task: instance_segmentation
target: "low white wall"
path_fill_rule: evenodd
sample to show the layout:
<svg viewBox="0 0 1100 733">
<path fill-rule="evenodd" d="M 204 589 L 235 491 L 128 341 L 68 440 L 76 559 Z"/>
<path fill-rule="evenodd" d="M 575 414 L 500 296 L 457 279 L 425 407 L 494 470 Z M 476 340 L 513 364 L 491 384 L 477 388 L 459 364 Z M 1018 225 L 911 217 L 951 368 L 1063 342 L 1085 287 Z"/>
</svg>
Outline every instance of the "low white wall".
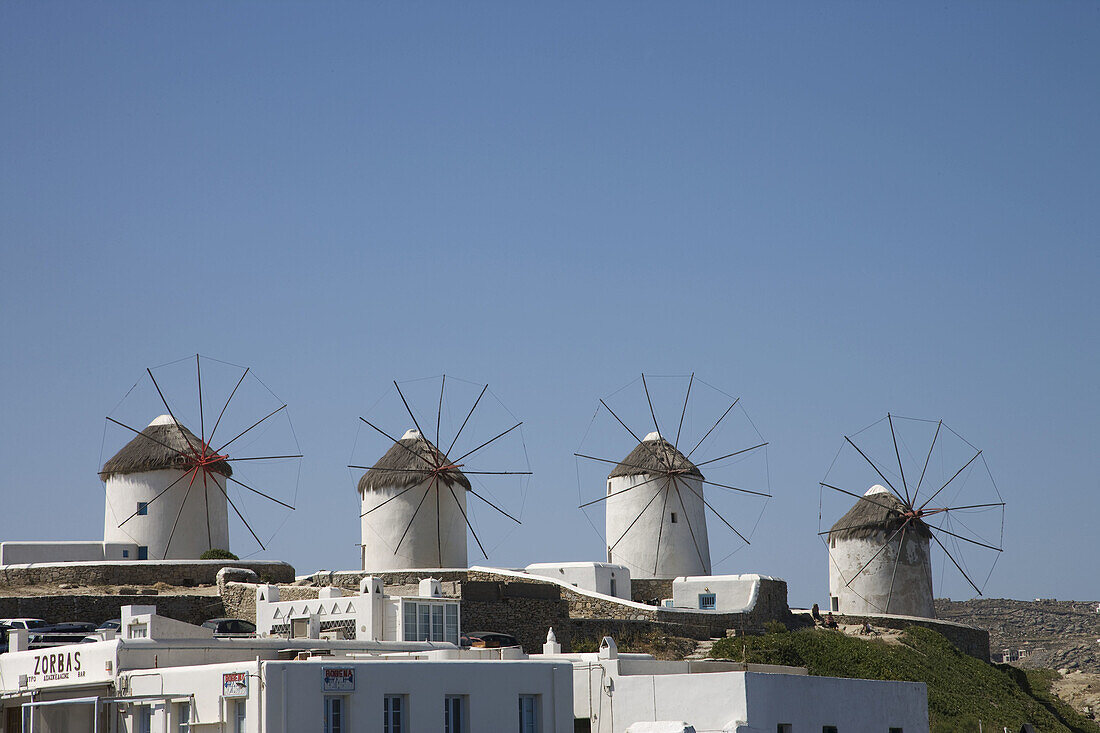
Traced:
<svg viewBox="0 0 1100 733">
<path fill-rule="evenodd" d="M 716 596 L 715 612 L 747 612 L 752 610 L 755 606 L 761 580 L 770 578 L 756 574 L 744 574 L 742 575 L 698 576 L 680 577 L 673 580 L 673 605 L 677 608 L 699 609 L 699 594 L 712 593 Z"/>
<path fill-rule="evenodd" d="M 51 542 L 25 541 L 10 541 L 0 543 L 0 565 L 66 562 L 91 562 L 137 560 L 137 545 L 133 543 L 125 543 L 94 541 L 73 541 Z"/>
<path fill-rule="evenodd" d="M 622 659 L 576 663 L 574 691 L 576 714 L 583 718 L 591 710 L 592 729 L 623 733 L 633 724 L 649 721 L 685 721 L 700 731 L 729 731 L 733 733 L 774 733 L 780 724 L 790 724 L 795 731 L 815 731 L 832 724 L 842 731 L 885 731 L 894 726 L 910 733 L 928 733 L 927 690 L 923 683 L 895 682 L 817 677 L 801 674 L 726 671 L 682 673 L 676 665 L 662 670 L 660 661 L 646 665 Z M 620 670 L 651 665 L 653 674 L 620 674 Z"/>
<path fill-rule="evenodd" d="M 595 562 L 566 562 L 564 563 L 537 563 L 526 566 L 525 571 L 530 574 L 549 578 L 566 583 L 582 589 L 627 600 L 631 599 L 630 571 L 625 565 Z"/>
<path fill-rule="evenodd" d="M 791 724 L 793 730 L 821 730 L 823 726 L 831 725 L 842 731 L 885 731 L 896 727 L 908 733 L 929 733 L 927 689 L 924 683 L 745 673 L 748 699 L 748 726 L 737 728 L 738 733 L 777 731 L 777 724 Z"/>
</svg>

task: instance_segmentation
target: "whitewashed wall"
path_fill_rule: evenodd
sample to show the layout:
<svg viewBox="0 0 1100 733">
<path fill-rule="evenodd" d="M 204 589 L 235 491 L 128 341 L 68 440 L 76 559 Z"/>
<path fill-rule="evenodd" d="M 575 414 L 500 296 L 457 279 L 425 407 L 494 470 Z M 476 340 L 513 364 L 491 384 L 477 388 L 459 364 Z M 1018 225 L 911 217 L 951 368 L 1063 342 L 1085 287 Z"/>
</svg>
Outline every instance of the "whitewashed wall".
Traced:
<svg viewBox="0 0 1100 733">
<path fill-rule="evenodd" d="M 446 487 L 430 489 L 427 481 L 409 490 L 390 488 L 369 489 L 361 497 L 361 514 L 400 494 L 397 498 L 361 518 L 362 569 L 374 572 L 424 568 L 467 568 L 467 528 L 462 514 L 466 509 L 466 490 L 457 484 L 453 486 L 455 498 Z M 438 544 L 437 539 L 437 490 L 438 494 Z M 408 532 L 402 541 L 407 526 Z"/>
<path fill-rule="evenodd" d="M 831 597 L 836 598 L 839 612 L 853 615 L 886 613 L 931 618 L 935 617 L 929 540 L 907 531 L 903 548 L 900 534 L 882 549 L 887 537 L 863 539 L 837 539 L 829 549 L 829 580 Z"/>
<path fill-rule="evenodd" d="M 530 574 L 561 581 L 582 589 L 628 600 L 630 599 L 630 570 L 626 566 L 608 563 L 588 562 L 567 562 L 565 563 L 537 563 L 526 566 L 525 570 Z"/>
<path fill-rule="evenodd" d="M 695 478 L 680 476 L 681 483 L 690 485 L 693 491 L 681 486 L 678 492 L 669 486 L 667 500 L 660 494 L 666 491 L 666 480 L 644 474 L 608 478 L 608 491 L 611 496 L 606 502 L 605 526 L 607 543 L 616 547 L 609 554 L 608 562 L 625 565 L 633 578 L 672 578 L 691 575 L 706 575 L 712 572 L 704 505 L 698 496 L 703 496 L 703 485 Z M 677 514 L 676 523 L 672 522 L 672 513 Z"/>
<path fill-rule="evenodd" d="M 148 559 L 198 559 L 205 550 L 213 548 L 229 550 L 228 507 L 224 493 L 226 479 L 218 474 L 211 474 L 204 489 L 202 476 L 197 476 L 189 491 L 190 477 L 182 479 L 165 494 L 153 501 L 158 494 L 186 472 L 175 468 L 130 474 L 112 475 L 105 482 L 106 495 L 104 525 L 104 542 L 127 543 L 148 547 Z M 138 502 L 150 503 L 146 515 L 135 516 L 120 527 L 120 523 L 136 511 Z M 172 544 L 165 555 L 170 536 Z"/>
</svg>

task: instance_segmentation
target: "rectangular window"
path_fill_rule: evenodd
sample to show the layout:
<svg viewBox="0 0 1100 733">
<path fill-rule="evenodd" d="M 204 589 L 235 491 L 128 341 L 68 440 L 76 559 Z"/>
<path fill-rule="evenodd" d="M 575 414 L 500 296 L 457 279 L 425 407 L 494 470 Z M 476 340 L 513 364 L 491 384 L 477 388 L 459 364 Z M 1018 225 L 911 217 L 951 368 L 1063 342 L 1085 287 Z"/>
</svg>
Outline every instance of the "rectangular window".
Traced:
<svg viewBox="0 0 1100 733">
<path fill-rule="evenodd" d="M 426 641 L 430 640 L 430 618 L 431 608 L 429 604 L 417 604 L 418 614 L 418 630 L 417 641 Z"/>
<path fill-rule="evenodd" d="M 406 730 L 405 721 L 405 696 L 401 695 L 384 695 L 384 720 L 383 733 L 402 733 Z"/>
<path fill-rule="evenodd" d="M 444 610 L 442 605 L 434 603 L 431 607 L 431 641 L 444 641 L 444 636 L 443 622 L 444 618 Z"/>
<path fill-rule="evenodd" d="M 151 728 L 152 710 L 150 706 L 143 705 L 136 708 L 135 717 L 135 733 L 151 733 Z"/>
<path fill-rule="evenodd" d="M 617 596 L 616 584 L 616 580 L 613 576 L 610 580 L 610 596 Z"/>
<path fill-rule="evenodd" d="M 835 612 L 839 612 L 839 598 L 835 596 L 831 596 L 831 611 Z"/>
<path fill-rule="evenodd" d="M 143 516 L 148 514 L 148 502 L 137 502 L 137 508 L 136 515 Z"/>
<path fill-rule="evenodd" d="M 671 523 L 677 523 L 677 515 L 674 511 L 671 514 Z"/>
<path fill-rule="evenodd" d="M 456 645 L 459 643 L 459 609 L 457 604 L 452 603 L 445 606 L 446 615 L 445 624 L 445 641 L 452 643 Z"/>
<path fill-rule="evenodd" d="M 777 733 L 792 733 L 792 724 L 779 723 L 781 724 L 777 724 Z"/>
<path fill-rule="evenodd" d="M 466 696 L 454 695 L 447 695 L 445 699 L 444 724 L 444 733 L 467 733 L 466 721 L 467 717 L 467 700 Z"/>
<path fill-rule="evenodd" d="M 137 560 L 148 560 L 148 546 L 138 546 L 137 551 Z"/>
<path fill-rule="evenodd" d="M 122 557 L 125 559 L 129 557 L 129 550 L 127 549 L 123 549 L 122 552 Z"/>
<path fill-rule="evenodd" d="M 405 641 L 417 641 L 417 604 L 412 602 L 403 602 L 403 637 Z"/>
<path fill-rule="evenodd" d="M 536 695 L 519 695 L 519 733 L 539 733 L 540 729 L 539 708 L 540 696 Z"/>
<path fill-rule="evenodd" d="M 716 607 L 716 594 L 712 593 L 704 593 L 698 595 L 698 607 L 702 610 L 714 610 Z"/>
<path fill-rule="evenodd" d="M 325 696 L 324 701 L 325 733 L 344 733 L 349 729 L 346 727 L 345 712 L 345 701 L 343 697 L 337 696 Z"/>
<path fill-rule="evenodd" d="M 838 727 L 830 725 L 822 726 L 822 733 L 838 733 Z"/>
<path fill-rule="evenodd" d="M 903 733 L 903 728 L 899 727 L 890 727 L 889 729 L 889 733 Z"/>
<path fill-rule="evenodd" d="M 246 733 L 246 700 L 242 700 L 235 701 L 233 713 L 233 733 Z"/>
<path fill-rule="evenodd" d="M 189 702 L 182 702 L 177 704 L 177 733 L 188 733 L 190 730 L 190 717 L 191 707 Z"/>
</svg>

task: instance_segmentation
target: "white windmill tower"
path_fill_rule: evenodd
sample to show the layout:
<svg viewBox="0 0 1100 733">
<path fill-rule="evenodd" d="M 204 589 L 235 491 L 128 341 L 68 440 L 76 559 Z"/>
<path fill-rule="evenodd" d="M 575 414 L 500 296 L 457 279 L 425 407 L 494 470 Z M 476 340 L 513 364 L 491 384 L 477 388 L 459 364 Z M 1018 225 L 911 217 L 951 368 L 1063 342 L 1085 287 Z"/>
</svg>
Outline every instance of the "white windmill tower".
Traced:
<svg viewBox="0 0 1100 733">
<path fill-rule="evenodd" d="M 137 559 L 197 559 L 209 548 L 229 550 L 228 508 L 225 491 L 226 479 L 232 475 L 232 467 L 206 446 L 199 460 L 206 461 L 197 489 L 184 478 L 193 470 L 195 451 L 203 441 L 168 415 L 160 415 L 103 465 L 100 476 L 105 483 L 106 498 L 104 522 L 104 542 L 134 543 L 139 546 Z M 134 516 L 121 525 L 116 514 L 121 511 Z M 165 491 L 184 483 L 189 491 Z"/>
<path fill-rule="evenodd" d="M 113 456 L 105 462 L 99 474 L 105 485 L 104 542 L 138 545 L 137 560 L 198 559 L 206 550 L 230 550 L 230 510 L 236 515 L 262 549 L 267 549 L 252 525 L 275 518 L 268 516 L 274 505 L 292 511 L 294 506 L 271 493 L 296 498 L 298 476 L 286 469 L 302 458 L 284 404 L 246 368 L 197 355 L 145 370 L 149 383 L 139 379 L 115 409 L 117 417 L 107 416 L 108 427 L 123 429 L 130 440 Z M 147 419 L 151 399 L 166 411 L 141 430 L 131 426 Z M 245 495 L 242 490 L 271 502 L 250 508 L 248 520 L 241 509 Z M 228 395 L 211 410 L 206 409 L 212 394 Z M 186 414 L 199 429 L 198 434 L 186 427 L 179 417 Z M 196 388 L 194 401 L 181 393 Z M 220 407 L 212 426 L 206 419 Z"/>
<path fill-rule="evenodd" d="M 829 529 L 818 532 L 827 545 L 829 565 L 830 610 L 849 615 L 887 614 L 935 618 L 932 560 L 933 547 L 937 547 L 979 596 L 983 592 L 972 576 L 983 567 L 977 552 L 992 558 L 985 580 L 990 577 L 1003 541 L 1004 503 L 980 451 L 942 422 L 889 415 L 846 439 L 821 487 L 822 497 L 843 494 L 857 500 Z M 929 440 L 928 449 L 915 455 L 908 449 L 911 442 Z M 870 472 L 877 483 L 861 494 L 847 488 L 866 484 Z M 919 495 L 923 487 L 928 497 Z"/>
<path fill-rule="evenodd" d="M 633 578 L 668 578 L 711 574 L 711 562 L 706 523 L 703 487 L 704 475 L 677 448 L 654 431 L 648 434 L 609 474 L 607 482 L 608 497 L 605 512 L 606 537 L 620 539 L 608 551 L 608 562 L 627 565 Z M 647 512 L 649 506 L 660 504 L 660 512 Z M 643 564 L 637 564 L 642 557 L 648 561 Z"/>
<path fill-rule="evenodd" d="M 508 520 L 520 525 L 521 521 L 484 495 L 488 490 L 482 482 L 494 479 L 508 481 L 510 476 L 522 481 L 532 474 L 530 470 L 508 471 L 480 470 L 481 461 L 513 460 L 516 446 L 507 444 L 506 435 L 523 441 L 517 429 L 522 423 L 516 422 L 502 432 L 453 458 L 449 457 L 464 435 L 478 435 L 479 429 L 470 422 L 489 385 L 477 385 L 480 393 L 445 450 L 439 447 L 443 415 L 448 412 L 445 402 L 447 379 L 443 374 L 437 404 L 433 393 L 432 400 L 436 413 L 434 442 L 426 437 L 414 412 L 397 382 L 393 383 L 404 410 L 414 425 L 398 440 L 364 417 L 359 419 L 390 442 L 384 455 L 372 465 L 348 465 L 353 469 L 365 469 L 357 484 L 361 505 L 361 561 L 363 570 L 376 571 L 468 567 L 466 528 L 487 560 L 488 555 L 477 532 L 468 507 L 468 495 L 477 498 Z M 495 418 L 486 416 L 484 407 L 479 416 L 488 421 Z"/>
<path fill-rule="evenodd" d="M 673 438 L 669 441 L 661 431 L 646 375 L 640 378 L 653 428 L 643 439 L 601 398 L 600 405 L 634 440 L 628 456 L 618 460 L 577 452 L 576 457 L 614 466 L 606 478 L 606 493 L 598 498 L 581 504 L 580 509 L 605 501 L 605 546 L 608 562 L 628 566 L 632 578 L 667 578 L 707 575 L 712 573 L 711 534 L 708 530 L 706 513 L 708 509 L 746 545 L 750 540 L 715 508 L 713 495 L 708 499 L 706 490 L 720 489 L 767 498 L 768 493 L 744 489 L 715 481 L 704 475 L 702 468 L 725 469 L 768 444 L 764 442 L 737 450 L 729 450 L 723 445 L 735 431 L 724 432 L 726 418 L 738 403 L 736 398 L 714 422 L 714 413 L 710 413 L 703 424 L 711 426 L 686 454 L 680 450 L 680 438 L 693 430 L 684 431 L 695 375 L 688 378 L 681 408 L 678 390 L 675 394 L 679 422 Z M 713 437 L 704 450 L 715 457 L 700 461 L 691 456 Z M 743 446 L 742 435 L 732 439 Z"/>
<path fill-rule="evenodd" d="M 361 502 L 362 569 L 373 571 L 421 568 L 467 568 L 466 511 L 466 494 L 472 488 L 469 480 L 457 467 L 452 468 L 444 455 L 416 429 L 410 429 L 360 478 L 358 485 Z"/>
<path fill-rule="evenodd" d="M 827 536 L 831 555 L 829 579 L 832 611 L 854 615 L 884 613 L 935 618 L 930 548 L 931 532 L 923 521 L 907 521 L 907 506 L 887 488 L 877 484 L 870 488 L 832 528 Z"/>
</svg>

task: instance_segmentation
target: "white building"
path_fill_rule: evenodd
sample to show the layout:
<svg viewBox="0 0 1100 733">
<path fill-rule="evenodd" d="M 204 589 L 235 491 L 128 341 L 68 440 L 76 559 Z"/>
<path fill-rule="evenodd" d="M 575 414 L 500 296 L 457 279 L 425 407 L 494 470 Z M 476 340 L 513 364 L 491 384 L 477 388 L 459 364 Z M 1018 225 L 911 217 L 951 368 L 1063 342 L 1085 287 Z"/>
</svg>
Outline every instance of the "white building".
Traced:
<svg viewBox="0 0 1100 733">
<path fill-rule="evenodd" d="M 227 462 L 217 460 L 187 476 L 193 465 L 188 457 L 213 457 L 212 449 L 204 447 L 199 437 L 168 415 L 161 415 L 104 464 L 99 476 L 105 483 L 104 543 L 131 543 L 137 546 L 137 559 L 197 559 L 208 549 L 229 550 L 228 510 L 225 489 L 226 477 L 233 474 Z"/>
<path fill-rule="evenodd" d="M 542 655 L 526 656 L 519 648 L 463 650 L 449 643 L 295 638 L 212 639 L 209 630 L 158 617 L 149 607 L 126 607 L 118 637 L 98 642 L 27 651 L 27 631 L 11 632 L 12 652 L 0 656 L 0 733 L 171 733 L 202 730 L 253 733 L 383 731 L 566 733 L 571 731 L 688 730 L 739 733 L 808 730 L 928 732 L 926 692 L 924 684 L 811 677 L 803 669 L 712 661 L 663 662 L 643 654 L 619 654 L 612 639 L 606 637 L 597 654 L 563 654 L 551 631 Z"/>
<path fill-rule="evenodd" d="M 743 574 L 741 575 L 699 576 L 681 577 L 674 579 L 672 586 L 673 590 L 672 607 L 732 613 L 746 613 L 753 610 L 759 596 L 761 581 L 777 581 L 781 579 L 755 574 Z"/>
<path fill-rule="evenodd" d="M 386 641 L 434 641 L 458 645 L 461 632 L 460 601 L 443 597 L 440 581 L 426 578 L 419 583 L 419 594 L 415 596 L 390 596 L 385 594 L 381 579 L 369 576 L 360 580 L 360 593 L 347 595 L 338 587 L 321 588 L 317 599 L 281 601 L 279 587 L 272 585 L 259 585 L 256 592 L 256 612 L 257 632 L 262 635 L 292 638 L 323 638 Z"/>
<path fill-rule="evenodd" d="M 707 575 L 712 572 L 703 496 L 703 476 L 697 467 L 658 433 L 652 431 L 608 475 L 605 520 L 608 562 L 625 565 L 634 578 L 670 578 L 693 575 Z"/>
<path fill-rule="evenodd" d="M 646 730 L 681 731 L 692 725 L 695 731 L 719 731 L 731 733 L 792 733 L 796 731 L 835 731 L 899 733 L 928 733 L 927 687 L 922 683 L 894 682 L 809 676 L 805 669 L 718 661 L 660 661 L 644 654 L 619 654 L 613 641 L 606 637 L 598 653 L 562 656 L 574 661 L 574 717 L 591 721 L 585 730 L 617 733 Z M 640 724 L 660 722 L 666 725 L 646 728 Z"/>
<path fill-rule="evenodd" d="M 560 581 L 581 589 L 627 600 L 631 600 L 630 569 L 623 565 L 609 563 L 583 562 L 537 563 L 527 565 L 524 570 L 529 574 Z"/>
<path fill-rule="evenodd" d="M 931 533 L 920 518 L 907 517 L 905 505 L 884 486 L 874 484 L 830 530 L 828 535 L 830 606 L 832 611 L 850 615 L 887 614 L 935 618 L 930 551 Z"/>
<path fill-rule="evenodd" d="M 471 487 L 468 478 L 457 468 L 449 468 L 449 459 L 417 430 L 409 430 L 360 478 L 362 568 L 374 572 L 402 569 L 437 568 L 467 568 L 466 493 Z"/>
<path fill-rule="evenodd" d="M 26 651 L 26 632 L 13 633 L 12 652 L 0 655 L 0 732 L 5 733 L 169 733 L 204 730 L 237 733 L 349 733 L 353 731 L 518 731 L 522 733 L 572 733 L 572 665 L 568 660 L 526 657 L 519 649 L 463 650 L 447 643 L 274 638 L 214 639 L 208 630 L 159 617 L 143 606 L 124 609 L 120 636 L 105 641 Z"/>
</svg>

